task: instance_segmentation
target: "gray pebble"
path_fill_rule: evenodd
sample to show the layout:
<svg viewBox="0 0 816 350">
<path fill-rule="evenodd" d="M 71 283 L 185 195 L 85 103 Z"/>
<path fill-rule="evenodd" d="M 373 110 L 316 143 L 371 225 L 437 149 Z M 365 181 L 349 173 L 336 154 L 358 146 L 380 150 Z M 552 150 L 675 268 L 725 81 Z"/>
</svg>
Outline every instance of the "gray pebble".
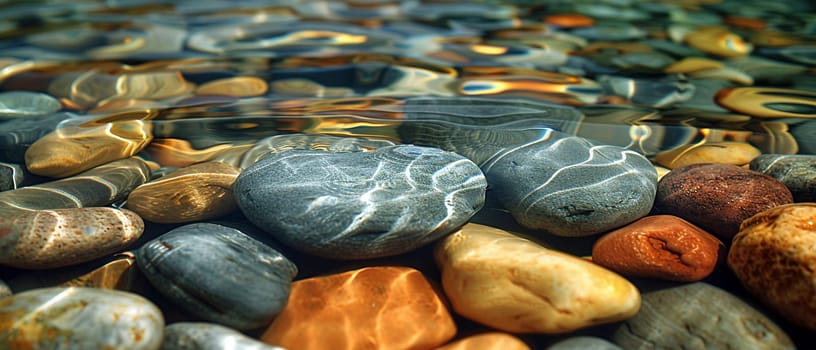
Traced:
<svg viewBox="0 0 816 350">
<path fill-rule="evenodd" d="M 405 145 L 383 147 L 372 152 L 334 153 L 306 150 L 295 150 L 267 157 L 244 171 L 237 179 L 234 188 L 238 205 L 250 221 L 271 234 L 283 243 L 304 252 L 324 257 L 340 259 L 362 259 L 396 255 L 410 251 L 444 236 L 468 221 L 483 205 L 487 183 L 477 164 L 461 156 L 434 148 Z"/>
<path fill-rule="evenodd" d="M 660 348 L 665 349 L 794 349 L 793 344 L 787 334 L 771 320 L 738 298 L 721 289 L 702 282 L 698 282 L 642 294 L 641 310 L 616 330 L 613 336 L 614 342 L 626 349 Z"/>
<path fill-rule="evenodd" d="M 781 182 L 791 191 L 795 202 L 811 202 L 816 201 L 816 155 L 797 155 L 775 154 L 763 154 L 752 160 L 749 165 L 751 170 L 757 171 L 773 177 Z"/>
<path fill-rule="evenodd" d="M 165 328 L 164 339 L 160 350 L 222 350 L 226 349 L 235 350 L 283 350 L 283 348 L 267 344 L 247 336 L 233 329 L 216 324 L 208 323 L 204 323 L 183 322 L 169 325 Z"/>
<path fill-rule="evenodd" d="M 546 350 L 622 350 L 622 348 L 602 338 L 587 336 L 575 336 L 563 340 L 549 346 Z"/>
<path fill-rule="evenodd" d="M 356 137 L 344 137 L 328 135 L 314 134 L 285 134 L 268 137 L 262 140 L 257 143 L 244 154 L 240 163 L 240 168 L 245 169 L 267 156 L 297 149 L 306 150 L 323 150 L 334 153 L 353 152 L 370 151 L 382 147 L 395 145 L 393 142 L 386 140 Z"/>
<path fill-rule="evenodd" d="M 19 165 L 10 163 L 0 163 L 0 191 L 6 191 L 15 189 L 22 183 L 23 179 L 23 169 Z"/>
<path fill-rule="evenodd" d="M 23 91 L 0 92 L 0 119 L 7 118 L 12 118 L 52 114 L 60 110 L 62 107 L 61 103 L 55 98 L 49 95 L 37 92 Z"/>
<path fill-rule="evenodd" d="M 277 251 L 235 229 L 210 223 L 196 223 L 176 228 L 145 244 L 137 253 L 137 264 L 148 280 L 158 291 L 191 313 L 206 320 L 243 330 L 256 328 L 268 324 L 287 304 L 292 279 L 297 273 L 297 267 Z"/>
</svg>

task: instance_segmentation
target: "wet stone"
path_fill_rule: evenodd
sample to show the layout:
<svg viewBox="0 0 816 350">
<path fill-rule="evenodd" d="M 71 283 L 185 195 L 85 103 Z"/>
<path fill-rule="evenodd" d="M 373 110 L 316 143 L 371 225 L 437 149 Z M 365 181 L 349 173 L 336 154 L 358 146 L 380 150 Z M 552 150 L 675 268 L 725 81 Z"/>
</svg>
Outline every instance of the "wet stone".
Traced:
<svg viewBox="0 0 816 350">
<path fill-rule="evenodd" d="M 289 295 L 291 279 L 297 274 L 297 267 L 276 250 L 233 228 L 207 223 L 197 223 L 178 227 L 147 243 L 137 253 L 137 265 L 153 286 L 166 297 L 192 314 L 207 320 L 242 330 L 257 328 L 268 324 L 285 306 Z"/>
<path fill-rule="evenodd" d="M 123 292 L 92 288 L 58 288 L 33 289 L 0 300 L 0 348 L 63 349 L 90 349 L 123 348 L 138 350 L 158 350 L 162 341 L 164 321 L 161 311 L 152 303 L 139 295 Z"/>
<path fill-rule="evenodd" d="M 525 227 L 542 230 L 555 235 L 572 237 L 593 235 L 627 224 L 647 214 L 651 209 L 657 185 L 657 173 L 651 162 L 638 153 L 620 147 L 596 144 L 584 138 L 569 136 L 550 130 L 541 139 L 525 144 L 507 148 L 486 162 L 482 167 L 492 191 L 518 222 Z"/>
<path fill-rule="evenodd" d="M 529 350 L 530 348 L 526 343 L 514 336 L 506 333 L 496 332 L 490 332 L 470 336 L 454 341 L 441 347 L 436 348 L 436 350 Z"/>
<path fill-rule="evenodd" d="M 283 243 L 301 251 L 320 256 L 339 259 L 364 259 L 405 253 L 438 239 L 463 224 L 483 206 L 486 184 L 484 176 L 476 164 L 456 154 L 433 148 L 408 145 L 398 145 L 378 149 L 372 152 L 335 153 L 306 150 L 294 150 L 267 157 L 241 173 L 233 187 L 239 207 L 249 220 Z"/>
<path fill-rule="evenodd" d="M 660 153 L 655 156 L 655 162 L 670 169 L 680 168 L 686 165 L 708 163 L 730 164 L 742 166 L 748 164 L 752 160 L 761 154 L 760 150 L 750 144 L 742 142 L 706 142 L 708 143 L 686 145 L 673 150 Z"/>
<path fill-rule="evenodd" d="M 769 176 L 733 165 L 723 164 L 694 164 L 672 170 L 660 180 L 654 205 L 656 212 L 678 216 L 717 236 L 727 244 L 737 232 L 742 221 L 764 210 L 792 202 L 794 197 L 784 184 Z"/>
<path fill-rule="evenodd" d="M 61 103 L 55 98 L 47 94 L 24 91 L 12 91 L 10 92 L 4 92 L 0 93 L 0 120 L 11 118 L 25 117 L 47 115 L 54 113 L 62 109 Z"/>
<path fill-rule="evenodd" d="M 251 97 L 265 94 L 268 90 L 268 86 L 266 82 L 260 78 L 248 76 L 217 79 L 201 85 L 195 91 L 196 94 L 203 95 L 223 95 L 237 97 Z"/>
<path fill-rule="evenodd" d="M 26 151 L 32 144 L 43 136 L 53 131 L 60 122 L 68 118 L 68 114 L 64 113 L 57 113 L 50 116 L 41 118 L 20 118 L 4 121 L 0 121 L 0 159 L 21 164 L 25 162 L 24 155 Z"/>
<path fill-rule="evenodd" d="M 604 268 L 574 256 L 540 246 L 533 242 L 492 227 L 470 223 L 436 244 L 435 259 L 442 273 L 442 286 L 456 313 L 475 321 L 503 331 L 518 333 L 564 333 L 591 326 L 623 320 L 635 314 L 640 306 L 640 296 L 638 290 L 624 278 Z"/>
<path fill-rule="evenodd" d="M 133 282 L 138 269 L 135 265 L 136 263 L 136 257 L 131 251 L 115 254 L 113 260 L 87 273 L 72 279 L 59 285 L 66 287 L 89 287 L 105 289 L 113 289 L 125 291 L 130 291 L 133 286 Z"/>
<path fill-rule="evenodd" d="M 16 189 L 20 185 L 23 180 L 23 170 L 19 165 L 10 163 L 4 163 L 0 162 L 0 191 L 6 191 Z"/>
<path fill-rule="evenodd" d="M 780 206 L 761 212 L 744 221 L 739 232 L 734 238 L 728 257 L 728 265 L 745 287 L 754 295 L 773 310 L 794 323 L 812 331 L 816 330 L 816 249 L 816 206 L 813 202 Z"/>
<path fill-rule="evenodd" d="M 735 296 L 717 287 L 700 282 L 644 293 L 640 311 L 633 317 L 627 320 L 614 332 L 613 341 L 623 349 L 652 348 L 675 348 L 680 343 L 685 348 L 701 349 L 720 348 L 745 349 L 794 349 L 794 346 L 786 333 L 770 319 Z"/>
<path fill-rule="evenodd" d="M 162 350 L 221 350 L 225 349 L 248 350 L 283 350 L 283 348 L 267 344 L 247 336 L 242 333 L 230 328 L 216 324 L 199 322 L 180 322 L 169 325 L 165 328 L 163 341 L 161 347 Z"/>
<path fill-rule="evenodd" d="M 586 336 L 578 336 L 572 337 L 560 341 L 548 347 L 547 350 L 622 350 L 622 348 L 613 343 L 612 343 L 605 339 L 596 337 Z"/>
<path fill-rule="evenodd" d="M 245 169 L 256 163 L 265 157 L 291 150 L 321 150 L 333 153 L 340 153 L 372 151 L 382 147 L 395 145 L 394 142 L 379 139 L 356 137 L 344 137 L 328 135 L 314 134 L 284 134 L 265 138 L 258 142 L 244 154 L 241 160 L 241 168 Z"/>
<path fill-rule="evenodd" d="M 816 155 L 763 154 L 751 161 L 750 165 L 750 169 L 770 176 L 782 182 L 791 192 L 795 202 L 811 202 L 816 201 Z"/>
<path fill-rule="evenodd" d="M 422 273 L 415 269 L 404 267 L 368 267 L 348 272 L 300 280 L 293 283 L 289 302 L 284 310 L 265 331 L 261 338 L 265 342 L 286 348 L 307 350 L 338 346 L 347 349 L 434 349 L 450 340 L 456 334 L 456 326 L 443 301 Z"/>
<path fill-rule="evenodd" d="M 715 237 L 681 218 L 669 215 L 656 215 L 642 218 L 628 225 L 608 233 L 596 241 L 592 250 L 592 261 L 611 270 L 625 275 L 691 282 L 701 280 L 713 272 L 718 260 L 718 252 L 722 243 Z"/>
</svg>

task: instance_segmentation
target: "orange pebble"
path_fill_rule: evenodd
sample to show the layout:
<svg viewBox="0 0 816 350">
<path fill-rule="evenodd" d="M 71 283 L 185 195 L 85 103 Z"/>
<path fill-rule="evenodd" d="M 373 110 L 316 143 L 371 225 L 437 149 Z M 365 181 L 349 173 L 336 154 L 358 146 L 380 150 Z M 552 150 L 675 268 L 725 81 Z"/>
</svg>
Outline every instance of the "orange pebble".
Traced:
<svg viewBox="0 0 816 350">
<path fill-rule="evenodd" d="M 560 14 L 556 15 L 552 15 L 544 17 L 544 22 L 553 25 L 560 27 L 570 28 L 583 27 L 589 27 L 594 24 L 594 20 L 590 17 L 584 15 L 576 14 Z"/>
</svg>

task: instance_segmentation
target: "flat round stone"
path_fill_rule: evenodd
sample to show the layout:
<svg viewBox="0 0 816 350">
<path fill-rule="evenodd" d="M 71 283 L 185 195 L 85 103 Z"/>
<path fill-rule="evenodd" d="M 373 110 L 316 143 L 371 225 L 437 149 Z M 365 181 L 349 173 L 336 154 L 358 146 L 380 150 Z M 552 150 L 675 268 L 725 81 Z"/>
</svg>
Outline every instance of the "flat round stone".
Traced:
<svg viewBox="0 0 816 350">
<path fill-rule="evenodd" d="M 711 26 L 709 27 L 703 27 L 690 33 L 684 37 L 684 40 L 692 47 L 707 53 L 723 57 L 736 57 L 745 55 L 749 53 L 753 50 L 753 46 L 750 42 L 745 42 L 741 37 L 724 27 Z"/>
<path fill-rule="evenodd" d="M 655 162 L 670 169 L 680 168 L 686 165 L 708 163 L 731 164 L 740 166 L 748 164 L 752 160 L 762 154 L 760 150 L 750 144 L 742 142 L 710 142 L 712 143 L 694 144 L 690 144 L 665 152 L 658 153 L 654 158 Z"/>
<path fill-rule="evenodd" d="M 165 326 L 164 337 L 161 347 L 162 350 L 222 350 L 226 349 L 247 350 L 283 350 L 283 348 L 267 344 L 255 339 L 249 337 L 233 329 L 216 324 L 197 322 L 180 322 Z"/>
<path fill-rule="evenodd" d="M 249 97 L 262 95 L 266 93 L 268 89 L 267 83 L 262 79 L 251 76 L 240 76 L 236 77 L 227 78 L 210 81 L 199 86 L 194 92 L 199 95 L 221 95 L 237 97 Z"/>
<path fill-rule="evenodd" d="M 233 228 L 209 223 L 195 223 L 176 228 L 147 243 L 138 250 L 137 259 L 138 266 L 153 286 L 170 300 L 196 316 L 241 330 L 257 328 L 267 324 L 286 306 L 292 279 L 297 273 L 297 267 L 276 250 Z"/>
<path fill-rule="evenodd" d="M 49 95 L 41 93 L 25 91 L 10 91 L 0 93 L 0 120 L 8 118 L 26 117 L 52 114 L 62 109 L 62 104 L 55 98 Z"/>
<path fill-rule="evenodd" d="M 469 223 L 437 244 L 435 255 L 436 262 L 442 272 L 442 286 L 455 311 L 462 316 L 502 331 L 518 333 L 564 333 L 591 326 L 623 320 L 635 314 L 640 306 L 640 296 L 636 287 L 622 277 L 602 267 L 574 256 L 545 248 L 533 242 L 492 227 Z"/>
<path fill-rule="evenodd" d="M 576 337 L 571 337 L 558 342 L 548 347 L 546 350 L 624 350 L 620 347 L 602 338 L 587 336 L 574 336 Z"/>
<path fill-rule="evenodd" d="M 728 257 L 728 265 L 745 287 L 761 301 L 780 314 L 794 323 L 816 332 L 816 203 L 798 203 L 780 206 L 761 212 L 744 221 L 739 232 L 734 238 Z"/>
<path fill-rule="evenodd" d="M 685 348 L 704 349 L 710 348 L 737 349 L 794 349 L 794 345 L 786 333 L 770 319 L 741 300 L 726 291 L 703 282 L 697 282 L 642 294 L 643 304 L 638 314 L 627 320 L 614 332 L 613 339 L 616 344 L 625 349 L 652 348 L 674 348 L 679 344 L 683 344 Z"/>
<path fill-rule="evenodd" d="M 340 345 L 348 349 L 435 349 L 450 340 L 456 334 L 456 326 L 441 298 L 420 271 L 406 267 L 367 267 L 342 273 L 300 280 L 293 283 L 289 302 L 284 310 L 263 333 L 260 340 L 289 349 L 309 350 L 330 348 Z"/>
<path fill-rule="evenodd" d="M 283 243 L 306 253 L 336 259 L 363 259 L 401 254 L 410 251 L 444 236 L 463 224 L 483 206 L 487 183 L 478 166 L 464 157 L 434 148 L 405 145 L 398 145 L 380 148 L 371 152 L 336 153 L 307 150 L 295 150 L 269 156 L 242 172 L 235 183 L 234 189 L 238 205 L 248 219 Z"/>
<path fill-rule="evenodd" d="M 157 350 L 161 345 L 164 326 L 164 321 L 161 311 L 148 300 L 138 295 L 124 292 L 92 288 L 65 288 L 58 287 L 26 291 L 4 299 L 0 299 L 0 348 L 53 349 L 114 349 Z"/>
<path fill-rule="evenodd" d="M 292 150 L 320 150 L 335 153 L 360 152 L 372 151 L 382 147 L 396 145 L 392 142 L 387 140 L 357 137 L 345 137 L 317 134 L 284 134 L 268 137 L 258 142 L 244 154 L 241 160 L 241 168 L 248 168 L 262 159 L 268 156 Z"/>
</svg>

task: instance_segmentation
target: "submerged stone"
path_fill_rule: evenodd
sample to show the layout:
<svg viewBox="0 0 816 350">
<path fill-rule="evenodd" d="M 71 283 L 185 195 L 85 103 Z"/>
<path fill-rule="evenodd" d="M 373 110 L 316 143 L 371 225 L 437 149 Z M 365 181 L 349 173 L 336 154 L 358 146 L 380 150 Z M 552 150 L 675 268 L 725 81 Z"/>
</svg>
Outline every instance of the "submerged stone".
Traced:
<svg viewBox="0 0 816 350">
<path fill-rule="evenodd" d="M 779 154 L 765 154 L 757 157 L 749 163 L 750 169 L 770 176 L 782 182 L 791 192 L 795 202 L 812 202 L 816 201 L 816 155 L 807 155 L 801 154 L 797 155 Z"/>
<path fill-rule="evenodd" d="M 45 115 L 51 114 L 57 112 L 62 108 L 62 104 L 55 98 L 49 95 L 41 93 L 25 91 L 0 92 L 0 119 Z"/>
<path fill-rule="evenodd" d="M 164 337 L 161 347 L 162 350 L 223 350 L 227 349 L 242 350 L 284 350 L 282 348 L 261 342 L 233 329 L 216 324 L 197 322 L 180 322 L 165 326 Z"/>
</svg>

